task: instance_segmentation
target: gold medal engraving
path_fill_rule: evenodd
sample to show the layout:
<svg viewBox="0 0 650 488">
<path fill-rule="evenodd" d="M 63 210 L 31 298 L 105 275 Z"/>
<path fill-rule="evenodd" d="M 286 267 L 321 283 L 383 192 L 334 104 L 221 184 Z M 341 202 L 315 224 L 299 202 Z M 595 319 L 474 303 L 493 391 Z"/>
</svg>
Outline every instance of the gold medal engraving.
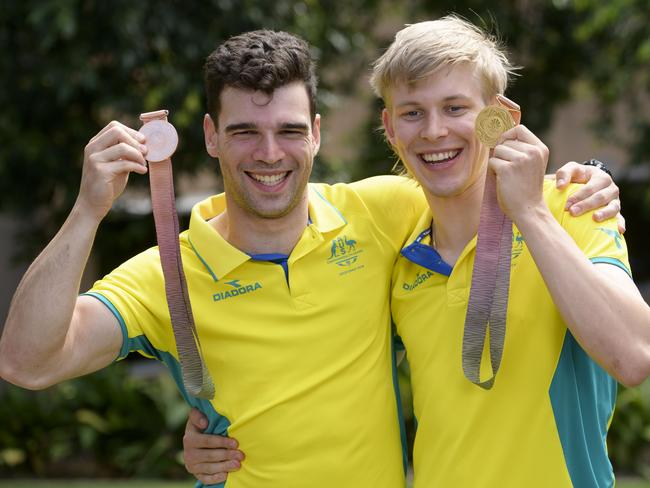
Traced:
<svg viewBox="0 0 650 488">
<path fill-rule="evenodd" d="M 478 115 L 475 122 L 475 133 L 478 139 L 486 146 L 494 149 L 501 134 L 512 128 L 516 125 L 512 116 L 508 110 L 502 107 L 496 106 L 486 106 Z"/>
</svg>

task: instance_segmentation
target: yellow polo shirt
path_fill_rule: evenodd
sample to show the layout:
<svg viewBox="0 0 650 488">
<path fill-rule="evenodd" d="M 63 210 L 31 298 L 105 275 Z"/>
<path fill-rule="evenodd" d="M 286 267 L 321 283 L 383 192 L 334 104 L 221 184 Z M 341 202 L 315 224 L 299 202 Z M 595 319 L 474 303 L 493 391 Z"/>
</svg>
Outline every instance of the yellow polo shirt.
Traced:
<svg viewBox="0 0 650 488">
<path fill-rule="evenodd" d="M 395 259 L 427 203 L 414 183 L 400 177 L 377 177 L 351 185 L 309 185 L 309 224 L 288 259 L 288 277 L 278 264 L 256 261 L 226 242 L 206 221 L 224 211 L 224 195 L 210 198 L 194 206 L 188 231 L 181 233 L 181 251 L 192 307 L 207 366 L 215 382 L 216 394 L 212 402 L 189 397 L 183 388 L 175 343 L 168 314 L 158 248 L 152 248 L 131 259 L 96 284 L 88 293 L 105 303 L 114 313 L 123 329 L 124 341 L 120 358 L 133 351 L 164 361 L 188 402 L 201 410 L 210 418 L 209 432 L 234 436 L 247 456 L 240 470 L 230 474 L 225 485 L 229 488 L 401 487 L 405 485 L 401 436 L 396 397 L 390 325 L 390 280 Z"/>
<path fill-rule="evenodd" d="M 518 230 L 514 228 L 512 263 L 505 342 L 501 365 L 492 390 L 481 389 L 465 378 L 462 368 L 462 340 L 476 247 L 476 237 L 467 245 L 453 268 L 446 264 L 430 245 L 428 233 L 432 217 L 428 212 L 421 219 L 397 263 L 394 274 L 392 297 L 393 318 L 406 349 L 411 371 L 414 411 L 418 422 L 413 455 L 416 488 L 545 488 L 554 487 L 600 488 L 613 486 L 613 472 L 607 456 L 605 437 L 615 406 L 616 382 L 586 354 L 568 331 Z M 568 195 L 577 188 L 561 193 L 548 182 L 545 186 L 545 199 L 554 216 L 592 262 L 605 262 L 629 270 L 626 246 L 614 220 L 596 224 L 590 214 L 574 218 L 563 210 Z M 489 365 L 488 355 L 484 355 L 482 367 Z"/>
</svg>

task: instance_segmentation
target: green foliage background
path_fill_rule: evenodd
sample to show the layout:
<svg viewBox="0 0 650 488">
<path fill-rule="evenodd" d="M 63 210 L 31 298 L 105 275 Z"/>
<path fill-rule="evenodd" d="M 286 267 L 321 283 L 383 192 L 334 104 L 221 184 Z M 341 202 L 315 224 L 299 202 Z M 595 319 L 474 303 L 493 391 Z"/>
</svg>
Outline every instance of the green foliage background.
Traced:
<svg viewBox="0 0 650 488">
<path fill-rule="evenodd" d="M 600 112 L 594 115 L 594 131 L 607 138 L 616 119 L 616 103 L 626 107 L 625 134 L 618 142 L 625 150 L 630 164 L 648 165 L 650 149 L 650 3 L 646 0 L 505 0 L 500 2 L 439 0 L 391 2 L 370 0 L 275 0 L 148 1 L 112 0 L 26 0 L 0 2 L 0 71 L 3 83 L 0 93 L 0 211 L 20 216 L 24 221 L 19 259 L 30 261 L 58 229 L 77 195 L 83 145 L 109 121 L 116 118 L 136 127 L 139 112 L 170 107 L 182 144 L 175 158 L 176 174 L 196 172 L 200 167 L 216 167 L 203 150 L 201 119 L 204 112 L 201 71 L 204 58 L 218 43 L 233 34 L 257 28 L 283 29 L 299 34 L 313 44 L 321 75 L 320 110 L 325 116 L 337 94 L 358 91 L 370 63 L 390 41 L 394 25 L 432 18 L 453 11 L 500 34 L 516 63 L 525 67 L 508 93 L 522 105 L 528 127 L 539 133 L 547 128 L 557 106 L 571 98 L 576 84 L 588 87 L 600 101 Z M 128 365 L 121 366 L 36 394 L 0 384 L 0 474 L 41 474 L 82 473 L 84 465 L 93 474 L 183 476 L 177 457 L 186 410 L 168 380 L 142 381 L 127 374 Z M 610 453 L 619 470 L 650 475 L 650 387 L 622 391 L 610 437 Z M 96 247 L 102 272 L 154 242 L 150 218 L 135 218 L 114 212 L 100 230 Z M 344 163 L 320 159 L 313 179 L 359 178 L 389 171 L 394 161 L 375 127 L 379 120 L 373 116 L 360 131 L 358 158 Z M 650 266 L 645 258 L 648 198 L 647 183 L 620 181 L 629 231 L 626 235 L 632 254 L 636 280 L 650 280 Z M 145 179 L 134 178 L 130 185 L 144 185 Z M 372 114 L 379 113 L 379 102 L 374 102 Z"/>
</svg>

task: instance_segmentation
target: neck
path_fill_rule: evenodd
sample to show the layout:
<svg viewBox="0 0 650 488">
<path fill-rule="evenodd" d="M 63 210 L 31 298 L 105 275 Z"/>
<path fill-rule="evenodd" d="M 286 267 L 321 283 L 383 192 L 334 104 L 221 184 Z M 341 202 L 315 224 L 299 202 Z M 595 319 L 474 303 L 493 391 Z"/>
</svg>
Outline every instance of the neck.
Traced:
<svg viewBox="0 0 650 488">
<path fill-rule="evenodd" d="M 308 202 L 306 192 L 303 200 L 292 210 L 286 215 L 276 218 L 266 218 L 254 215 L 240 208 L 226 196 L 227 207 L 225 211 L 211 220 L 211 224 L 231 245 L 248 254 L 282 254 L 289 255 L 297 243 L 308 223 Z"/>
<path fill-rule="evenodd" d="M 479 223 L 484 187 L 485 178 L 480 178 L 459 195 L 439 197 L 431 194 L 425 190 L 425 194 L 433 216 L 433 230 L 436 250 L 440 254 L 444 261 L 453 266 L 465 247 L 477 233 Z"/>
</svg>

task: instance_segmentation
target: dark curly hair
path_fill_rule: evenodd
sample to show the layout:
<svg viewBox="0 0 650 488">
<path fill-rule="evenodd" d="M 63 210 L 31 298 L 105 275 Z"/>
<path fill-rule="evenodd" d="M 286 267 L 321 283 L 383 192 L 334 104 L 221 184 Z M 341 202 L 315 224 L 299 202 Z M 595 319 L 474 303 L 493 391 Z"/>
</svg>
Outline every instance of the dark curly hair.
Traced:
<svg viewBox="0 0 650 488">
<path fill-rule="evenodd" d="M 226 86 L 256 91 L 260 90 L 267 94 L 271 94 L 276 89 L 296 81 L 304 82 L 309 98 L 311 119 L 314 119 L 316 112 L 316 101 L 317 79 L 315 73 L 315 63 L 311 57 L 308 44 L 302 39 L 285 31 L 257 30 L 231 37 L 223 43 L 207 57 L 204 67 L 204 74 L 208 112 L 216 125 L 220 109 L 220 95 Z"/>
</svg>

